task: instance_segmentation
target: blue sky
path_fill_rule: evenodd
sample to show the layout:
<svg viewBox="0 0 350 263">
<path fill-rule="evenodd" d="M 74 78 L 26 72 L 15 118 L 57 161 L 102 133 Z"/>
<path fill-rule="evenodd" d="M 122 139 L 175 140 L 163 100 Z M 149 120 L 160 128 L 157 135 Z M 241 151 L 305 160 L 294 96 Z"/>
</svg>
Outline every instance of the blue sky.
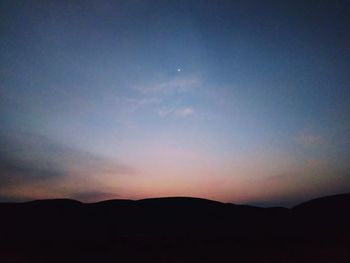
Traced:
<svg viewBox="0 0 350 263">
<path fill-rule="evenodd" d="M 1 141 L 4 146 L 0 152 L 3 164 L 0 168 L 1 200 L 21 200 L 62 197 L 75 198 L 85 201 L 95 201 L 110 198 L 138 198 L 175 195 L 196 196 L 231 202 L 290 205 L 308 198 L 350 190 L 349 149 L 350 141 L 349 88 L 350 34 L 350 3 L 345 1 L 89 1 L 25 1 L 1 1 L 0 96 Z"/>
</svg>

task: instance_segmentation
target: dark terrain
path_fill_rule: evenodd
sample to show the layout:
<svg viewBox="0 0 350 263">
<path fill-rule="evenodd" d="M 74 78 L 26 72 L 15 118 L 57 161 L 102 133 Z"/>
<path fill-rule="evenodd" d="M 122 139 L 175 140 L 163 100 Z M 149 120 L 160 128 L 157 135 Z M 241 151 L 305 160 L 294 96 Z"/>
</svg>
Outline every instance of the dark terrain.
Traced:
<svg viewBox="0 0 350 263">
<path fill-rule="evenodd" d="M 350 262 L 350 193 L 316 199 L 303 203 L 291 209 L 283 208 L 264 208 L 242 205 L 227 204 L 203 199 L 178 197 L 149 199 L 136 201 L 126 200 L 113 200 L 87 204 L 68 199 L 42 200 L 23 203 L 0 203 L 0 262 L 168 262 L 320 262 Z"/>
</svg>

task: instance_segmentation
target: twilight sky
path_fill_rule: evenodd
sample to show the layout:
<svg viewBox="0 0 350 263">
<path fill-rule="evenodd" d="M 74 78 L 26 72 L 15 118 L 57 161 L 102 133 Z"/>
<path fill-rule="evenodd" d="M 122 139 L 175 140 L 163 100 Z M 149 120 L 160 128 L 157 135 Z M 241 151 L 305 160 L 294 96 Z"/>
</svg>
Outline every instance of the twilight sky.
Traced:
<svg viewBox="0 0 350 263">
<path fill-rule="evenodd" d="M 350 191 L 350 4 L 349 0 L 305 1 L 242 1 L 159 1 L 129 0 L 125 1 L 1 1 L 0 8 L 0 201 L 17 201 L 44 198 L 72 198 L 88 202 L 114 198 L 136 199 L 160 196 L 194 196 L 229 202 L 268 205 L 293 205 L 300 201 L 324 195 Z"/>
</svg>

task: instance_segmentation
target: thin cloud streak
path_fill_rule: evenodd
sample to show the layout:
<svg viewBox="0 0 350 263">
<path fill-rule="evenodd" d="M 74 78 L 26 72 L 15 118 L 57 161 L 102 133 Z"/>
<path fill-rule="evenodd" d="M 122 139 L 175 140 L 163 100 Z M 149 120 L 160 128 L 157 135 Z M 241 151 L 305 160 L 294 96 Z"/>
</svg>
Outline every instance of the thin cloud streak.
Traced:
<svg viewBox="0 0 350 263">
<path fill-rule="evenodd" d="M 169 115 L 181 117 L 187 117 L 193 115 L 194 115 L 195 112 L 193 108 L 189 107 L 185 107 L 187 108 L 176 108 L 178 109 L 170 108 L 163 108 L 158 111 L 158 115 L 162 117 L 169 116 Z"/>
<path fill-rule="evenodd" d="M 74 192 L 74 188 L 79 192 L 79 188 L 83 186 L 89 189 L 95 185 L 100 185 L 104 178 L 108 178 L 134 174 L 134 169 L 126 165 L 120 164 L 118 162 L 108 159 L 63 145 L 41 135 L 18 132 L 2 133 L 0 137 L 0 142 L 3 147 L 0 151 L 0 190 L 9 192 L 27 188 L 36 185 L 44 185 L 47 190 L 62 192 L 69 188 Z M 76 177 L 80 182 L 80 186 L 73 182 Z M 31 194 L 27 193 L 29 199 Z M 67 182 L 65 186 L 63 182 Z"/>
<path fill-rule="evenodd" d="M 171 95 L 179 93 L 186 93 L 193 90 L 194 89 L 199 86 L 201 82 L 201 78 L 200 78 L 196 76 L 188 76 L 184 77 L 174 77 L 176 78 L 170 80 L 162 81 L 151 83 L 144 85 L 139 85 L 132 88 L 136 90 L 142 94 L 149 95 L 155 94 L 166 95 Z"/>
</svg>

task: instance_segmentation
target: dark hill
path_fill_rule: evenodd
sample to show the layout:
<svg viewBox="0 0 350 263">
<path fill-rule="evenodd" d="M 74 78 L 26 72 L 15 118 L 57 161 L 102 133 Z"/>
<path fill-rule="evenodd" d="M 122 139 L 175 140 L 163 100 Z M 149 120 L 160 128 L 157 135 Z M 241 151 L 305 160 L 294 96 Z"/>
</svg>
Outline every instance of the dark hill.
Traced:
<svg viewBox="0 0 350 263">
<path fill-rule="evenodd" d="M 298 205 L 293 208 L 295 209 L 308 211 L 306 210 L 313 211 L 325 211 L 323 212 L 334 211 L 344 212 L 350 210 L 350 193 L 345 193 L 347 194 L 340 194 L 331 196 L 323 197 L 311 200 Z"/>
<path fill-rule="evenodd" d="M 283 208 L 263 208 L 243 205 L 227 204 L 199 198 L 177 197 L 142 199 L 138 201 L 126 200 L 110 200 L 94 203 L 82 203 L 78 201 L 66 199 L 42 200 L 14 204 L 8 203 L 0 204 L 0 242 L 5 246 L 3 252 L 14 251 L 22 255 L 31 254 L 34 248 L 45 247 L 43 254 L 46 259 L 53 253 L 51 249 L 60 249 L 63 255 L 72 256 L 72 262 L 98 262 L 92 259 L 103 255 L 105 262 L 128 261 L 129 257 L 137 262 L 141 260 L 163 262 L 159 259 L 153 260 L 154 253 L 168 257 L 170 252 L 181 256 L 170 256 L 170 262 L 216 262 L 228 258 L 244 262 L 273 262 L 276 253 L 277 262 L 306 262 L 315 261 L 315 258 L 308 258 L 308 250 L 326 255 L 316 261 L 321 262 L 337 262 L 337 257 L 348 258 L 348 245 L 350 241 L 349 215 L 350 193 L 307 201 L 291 209 Z M 299 256 L 296 261 L 283 260 L 286 254 L 292 257 L 294 252 Z M 57 262 L 71 261 L 58 256 Z M 65 247 L 69 244 L 78 250 L 71 250 Z M 259 253 L 268 259 L 265 261 L 258 257 Z M 38 251 L 31 256 L 37 260 L 38 256 Z M 334 261 L 321 261 L 327 258 L 332 257 Z M 43 262 L 50 262 L 57 259 L 51 259 Z M 20 262 L 28 262 L 27 258 Z"/>
</svg>

